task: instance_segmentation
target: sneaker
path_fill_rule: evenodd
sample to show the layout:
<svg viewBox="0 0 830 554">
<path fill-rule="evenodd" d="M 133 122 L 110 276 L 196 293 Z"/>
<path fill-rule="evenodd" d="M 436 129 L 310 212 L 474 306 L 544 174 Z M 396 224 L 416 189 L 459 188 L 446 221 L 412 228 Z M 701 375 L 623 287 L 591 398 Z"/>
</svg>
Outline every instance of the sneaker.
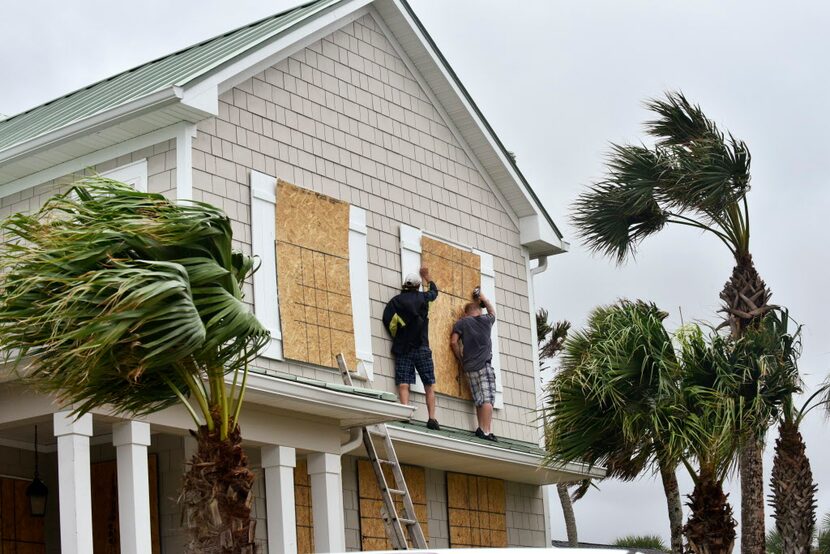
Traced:
<svg viewBox="0 0 830 554">
<path fill-rule="evenodd" d="M 481 439 L 487 439 L 487 435 L 485 434 L 481 428 L 477 428 L 474 434 L 475 434 L 475 436 Z"/>
<path fill-rule="evenodd" d="M 428 419 L 427 422 L 427 428 L 431 430 L 440 430 L 440 426 L 437 420 L 435 419 Z"/>
<path fill-rule="evenodd" d="M 486 436 L 486 439 L 493 442 L 498 442 L 498 440 L 496 436 L 492 433 Z"/>
</svg>

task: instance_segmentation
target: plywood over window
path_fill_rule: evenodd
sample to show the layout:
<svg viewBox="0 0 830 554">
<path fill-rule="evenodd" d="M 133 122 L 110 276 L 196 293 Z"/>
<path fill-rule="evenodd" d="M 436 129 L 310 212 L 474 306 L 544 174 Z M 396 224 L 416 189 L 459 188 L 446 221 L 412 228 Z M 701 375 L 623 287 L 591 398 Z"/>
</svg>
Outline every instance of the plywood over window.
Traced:
<svg viewBox="0 0 830 554">
<path fill-rule="evenodd" d="M 447 472 L 447 488 L 450 543 L 451 548 L 489 547 L 507 547 L 505 492 L 504 481 L 485 477 Z"/>
<path fill-rule="evenodd" d="M 392 550 L 381 515 L 381 508 L 383 503 L 374 470 L 369 460 L 362 459 L 358 461 L 358 488 L 361 538 L 361 551 Z M 420 523 L 425 537 L 429 538 L 425 473 L 424 467 L 402 465 L 402 470 Z M 384 466 L 387 482 L 395 483 L 390 467 Z M 399 515 L 403 515 L 403 507 L 400 499 L 396 499 L 396 505 Z"/>
<path fill-rule="evenodd" d="M 44 518 L 31 516 L 26 489 L 31 481 L 12 478 L 0 478 L 0 553 L 23 553 L 40 554 L 46 552 L 44 530 Z"/>
<path fill-rule="evenodd" d="M 297 460 L 294 472 L 295 516 L 296 520 L 297 548 L 298 554 L 310 554 L 314 552 L 313 519 L 310 481 L 308 473 L 306 460 Z"/>
<path fill-rule="evenodd" d="M 350 285 L 349 248 L 349 204 L 278 180 L 277 186 L 276 223 L 278 292 L 281 315 L 283 354 L 286 358 L 331 367 L 337 367 L 335 356 L 342 351 L 350 367 L 356 367 L 354 331 Z"/>
<path fill-rule="evenodd" d="M 481 282 L 481 261 L 479 256 L 469 251 L 458 248 L 441 241 L 424 236 L 421 240 L 421 264 L 429 268 L 433 280 L 440 290 L 437 300 L 432 304 L 429 315 L 429 338 L 435 364 L 436 384 L 436 391 L 452 396 L 470 400 L 471 396 L 468 383 L 459 363 L 455 357 L 450 346 L 450 338 L 454 324 L 463 314 L 463 306 L 471 300 L 471 293 Z"/>
</svg>

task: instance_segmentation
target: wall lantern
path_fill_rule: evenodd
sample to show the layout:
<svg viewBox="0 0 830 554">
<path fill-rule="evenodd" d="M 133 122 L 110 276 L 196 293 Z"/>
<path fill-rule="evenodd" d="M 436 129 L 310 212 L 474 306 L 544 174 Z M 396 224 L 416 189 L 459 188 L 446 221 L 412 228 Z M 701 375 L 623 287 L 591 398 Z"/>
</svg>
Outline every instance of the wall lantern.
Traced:
<svg viewBox="0 0 830 554">
<path fill-rule="evenodd" d="M 31 515 L 35 517 L 45 517 L 48 494 L 48 489 L 39 476 L 38 455 L 37 426 L 35 426 L 35 439 L 34 443 L 35 455 L 35 468 L 34 477 L 32 481 L 28 486 L 26 490 L 26 494 L 29 500 L 30 510 Z"/>
</svg>

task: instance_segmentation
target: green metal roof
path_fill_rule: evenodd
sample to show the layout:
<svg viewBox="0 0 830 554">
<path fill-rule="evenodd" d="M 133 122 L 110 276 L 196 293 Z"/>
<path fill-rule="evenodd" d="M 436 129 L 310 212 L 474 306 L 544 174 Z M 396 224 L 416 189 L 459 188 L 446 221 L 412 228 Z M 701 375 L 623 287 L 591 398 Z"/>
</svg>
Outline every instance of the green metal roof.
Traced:
<svg viewBox="0 0 830 554">
<path fill-rule="evenodd" d="M 318 0 L 264 19 L 139 66 L 66 95 L 47 103 L 0 121 L 0 151 L 23 143 L 87 118 L 175 86 L 183 86 L 196 80 L 210 71 L 271 40 L 284 31 L 342 1 L 338 0 Z"/>
<path fill-rule="evenodd" d="M 499 436 L 497 442 L 482 439 L 478 437 L 471 431 L 446 426 L 442 424 L 441 429 L 437 431 L 427 428 L 426 423 L 418 421 L 412 421 L 408 422 L 391 422 L 387 425 L 405 429 L 415 430 L 433 435 L 446 437 L 495 448 L 499 448 L 536 456 L 544 456 L 544 450 L 534 443 L 530 442 L 507 438 Z"/>
<path fill-rule="evenodd" d="M 331 383 L 316 379 L 299 376 L 282 372 L 269 371 L 267 372 L 258 372 L 270 377 L 299 383 L 344 393 L 392 402 L 397 402 L 398 398 L 395 394 L 383 391 L 353 386 L 348 386 L 343 384 Z"/>
</svg>

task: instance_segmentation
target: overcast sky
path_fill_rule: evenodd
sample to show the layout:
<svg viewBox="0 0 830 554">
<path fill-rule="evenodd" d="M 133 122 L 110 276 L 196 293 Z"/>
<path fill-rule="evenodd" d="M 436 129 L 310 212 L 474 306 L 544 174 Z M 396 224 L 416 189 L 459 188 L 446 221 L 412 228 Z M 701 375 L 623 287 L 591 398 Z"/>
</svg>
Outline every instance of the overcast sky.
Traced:
<svg viewBox="0 0 830 554">
<path fill-rule="evenodd" d="M 609 142 L 635 141 L 642 137 L 643 100 L 669 89 L 681 89 L 724 127 L 747 142 L 753 155 L 750 201 L 753 251 L 757 267 L 773 291 L 773 302 L 788 306 L 796 319 L 805 324 L 802 370 L 810 387 L 822 381 L 830 368 L 830 289 L 827 285 L 830 193 L 824 167 L 830 147 L 830 79 L 827 56 L 830 51 L 830 2 L 743 0 L 539 0 L 535 2 L 412 0 L 414 9 L 507 147 L 517 154 L 519 165 L 572 245 L 571 252 L 552 259 L 550 269 L 537 280 L 537 301 L 553 315 L 581 326 L 590 308 L 623 297 L 652 300 L 671 313 L 670 326 L 694 319 L 716 321 L 719 291 L 732 270 L 729 252 L 716 240 L 687 229 L 668 229 L 644 245 L 636 261 L 621 267 L 588 255 L 575 239 L 567 218 L 569 205 L 584 186 L 602 175 L 603 156 Z M 293 1 L 146 0 L 127 10 L 122 2 L 29 0 L 4 4 L 4 32 L 0 34 L 0 113 L 12 114 L 125 69 L 297 4 Z M 658 482 L 649 477 L 631 484 L 605 483 L 575 505 L 581 540 L 600 542 L 630 533 L 668 534 L 665 502 Z M 830 449 L 825 422 L 816 412 L 806 425 L 805 438 L 819 487 L 819 511 L 830 512 Z M 560 513 L 554 510 L 554 537 L 565 538 Z M 739 490 L 733 485 L 731 499 L 739 517 Z"/>
</svg>

